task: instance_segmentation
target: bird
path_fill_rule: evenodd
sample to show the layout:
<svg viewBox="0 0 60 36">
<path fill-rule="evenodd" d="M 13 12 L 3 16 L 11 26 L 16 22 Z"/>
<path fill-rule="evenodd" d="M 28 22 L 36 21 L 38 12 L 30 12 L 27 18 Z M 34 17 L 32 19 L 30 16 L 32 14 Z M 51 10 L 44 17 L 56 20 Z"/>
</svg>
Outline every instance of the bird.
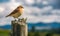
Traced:
<svg viewBox="0 0 60 36">
<path fill-rule="evenodd" d="M 23 11 L 24 11 L 24 7 L 21 5 L 20 5 L 8 15 L 6 17 L 12 16 L 13 18 L 17 18 L 22 15 Z"/>
</svg>

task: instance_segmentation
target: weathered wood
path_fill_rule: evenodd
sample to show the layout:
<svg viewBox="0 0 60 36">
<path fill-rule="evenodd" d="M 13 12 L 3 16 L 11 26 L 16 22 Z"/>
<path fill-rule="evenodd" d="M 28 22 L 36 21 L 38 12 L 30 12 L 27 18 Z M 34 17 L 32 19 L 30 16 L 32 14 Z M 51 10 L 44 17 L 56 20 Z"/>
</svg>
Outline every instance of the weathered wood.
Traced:
<svg viewBox="0 0 60 36">
<path fill-rule="evenodd" d="M 27 18 L 26 19 L 22 18 L 23 19 L 14 20 L 11 22 L 12 26 L 12 32 L 13 36 L 28 36 L 28 30 L 26 22 Z"/>
<path fill-rule="evenodd" d="M 12 35 L 15 36 L 16 36 L 16 28 L 17 22 L 18 21 L 14 20 L 10 23 L 12 23 Z"/>
</svg>

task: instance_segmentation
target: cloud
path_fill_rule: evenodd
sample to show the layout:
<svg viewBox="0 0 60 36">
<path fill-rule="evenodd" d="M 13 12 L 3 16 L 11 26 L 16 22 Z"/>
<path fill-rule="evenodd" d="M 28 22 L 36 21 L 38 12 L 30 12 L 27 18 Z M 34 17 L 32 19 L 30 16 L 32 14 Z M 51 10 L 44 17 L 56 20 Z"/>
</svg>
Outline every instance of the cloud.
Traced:
<svg viewBox="0 0 60 36">
<path fill-rule="evenodd" d="M 42 4 L 44 5 L 48 5 L 48 1 L 43 1 Z"/>
<path fill-rule="evenodd" d="M 34 0 L 25 0 L 25 3 L 30 5 L 31 4 L 35 3 L 34 2 Z"/>
<path fill-rule="evenodd" d="M 4 11 L 6 9 L 4 7 L 0 6 L 0 13 Z"/>
<path fill-rule="evenodd" d="M 55 9 L 51 12 L 55 15 L 56 15 L 60 16 L 60 10 L 59 9 Z"/>
<path fill-rule="evenodd" d="M 60 9 L 60 3 L 59 5 L 60 1 L 60 0 L 48 0 L 49 4 L 52 6 L 53 6 L 54 9 Z"/>
<path fill-rule="evenodd" d="M 0 11 L 1 12 L 0 15 L 0 20 L 3 20 L 1 21 L 0 22 L 2 25 L 3 25 L 8 23 L 8 21 L 10 25 L 11 24 L 11 20 L 13 20 L 13 18 L 9 17 L 8 20 L 5 16 L 11 13 L 17 6 L 22 5 L 24 6 L 24 11 L 22 16 L 20 16 L 26 18 L 27 17 L 28 18 L 27 23 L 36 23 L 41 22 L 48 23 L 55 22 L 59 22 L 60 18 L 59 20 L 60 16 L 59 18 L 60 10 L 60 9 L 53 9 L 53 6 L 49 5 L 50 2 L 52 2 L 52 0 L 51 1 L 49 0 L 50 1 L 45 0 L 47 1 L 43 0 L 44 1 L 40 0 L 10 0 L 10 2 L 6 3 L 2 3 L 0 4 L 1 6 L 2 11 Z M 42 8 L 38 8 L 41 6 L 43 6 Z M 34 4 L 38 6 L 33 6 Z M 1 22 L 4 21 L 4 24 Z M 44 6 L 45 4 L 47 6 Z"/>
<path fill-rule="evenodd" d="M 9 0 L 0 0 L 0 3 L 5 3 L 11 1 Z"/>
<path fill-rule="evenodd" d="M 50 30 L 52 28 L 49 26 L 41 27 L 37 26 L 36 29 L 37 30 L 41 30 L 46 29 Z"/>
</svg>

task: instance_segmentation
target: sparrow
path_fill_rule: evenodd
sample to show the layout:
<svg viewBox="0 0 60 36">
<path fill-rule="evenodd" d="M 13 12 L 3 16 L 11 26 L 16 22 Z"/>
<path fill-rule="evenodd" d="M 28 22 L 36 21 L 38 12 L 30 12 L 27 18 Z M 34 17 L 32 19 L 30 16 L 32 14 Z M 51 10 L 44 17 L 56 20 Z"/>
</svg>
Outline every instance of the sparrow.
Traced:
<svg viewBox="0 0 60 36">
<path fill-rule="evenodd" d="M 8 15 L 6 17 L 12 16 L 13 18 L 17 18 L 22 15 L 23 11 L 24 11 L 24 7 L 20 5 L 21 6 L 19 6 L 13 11 Z"/>
</svg>

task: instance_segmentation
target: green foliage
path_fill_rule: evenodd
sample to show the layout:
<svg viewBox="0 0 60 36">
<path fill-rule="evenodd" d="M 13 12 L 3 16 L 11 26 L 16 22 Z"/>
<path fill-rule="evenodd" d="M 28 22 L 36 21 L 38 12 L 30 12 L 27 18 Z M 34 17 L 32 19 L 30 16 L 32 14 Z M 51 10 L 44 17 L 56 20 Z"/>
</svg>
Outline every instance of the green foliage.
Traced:
<svg viewBox="0 0 60 36">
<path fill-rule="evenodd" d="M 34 36 L 40 36 L 40 33 L 39 32 L 35 32 Z"/>
<path fill-rule="evenodd" d="M 28 36 L 40 36 L 40 33 L 38 32 L 30 32 L 29 31 Z"/>
<path fill-rule="evenodd" d="M 28 35 L 29 36 L 34 36 L 34 33 L 33 32 L 29 32 Z"/>
<path fill-rule="evenodd" d="M 52 36 L 54 34 L 50 33 L 47 33 L 46 36 Z"/>
<path fill-rule="evenodd" d="M 44 31 L 46 32 L 28 32 L 28 36 L 60 36 L 60 34 L 52 33 L 53 32 L 48 32 Z M 0 36 L 10 36 L 10 33 L 9 35 L 10 31 L 11 30 L 2 30 L 4 29 L 0 30 Z"/>
<path fill-rule="evenodd" d="M 35 32 L 35 26 L 32 26 L 31 32 Z"/>
<path fill-rule="evenodd" d="M 7 30 L 0 30 L 0 36 L 9 36 L 9 32 L 11 31 Z"/>
</svg>

